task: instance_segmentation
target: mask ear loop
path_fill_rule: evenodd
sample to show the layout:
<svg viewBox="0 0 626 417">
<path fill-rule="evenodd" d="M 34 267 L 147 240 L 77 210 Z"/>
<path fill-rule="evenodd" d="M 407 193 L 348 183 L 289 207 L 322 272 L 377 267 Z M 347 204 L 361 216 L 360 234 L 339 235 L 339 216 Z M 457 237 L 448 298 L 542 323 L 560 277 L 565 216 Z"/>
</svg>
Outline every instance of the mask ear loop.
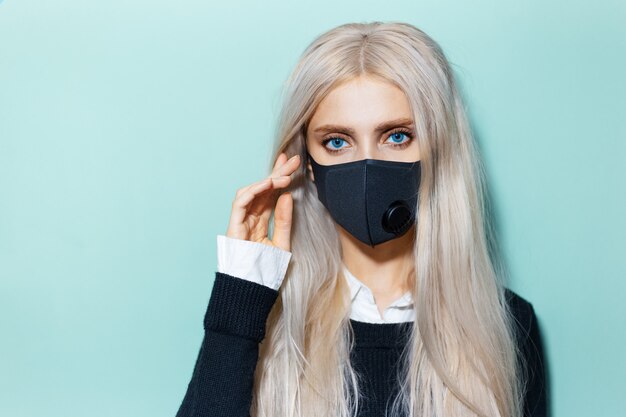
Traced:
<svg viewBox="0 0 626 417">
<path fill-rule="evenodd" d="M 313 176 L 313 172 L 311 160 L 312 158 L 307 149 L 305 147 L 305 158 L 304 158 L 306 162 L 305 165 L 305 176 L 306 174 L 308 179 L 309 177 L 309 173 L 312 177 Z M 311 182 L 315 183 L 315 180 L 311 178 Z"/>
<path fill-rule="evenodd" d="M 300 137 L 302 142 L 302 146 L 304 150 L 304 158 L 302 158 L 305 162 L 304 166 L 305 170 L 305 175 L 309 179 L 309 174 L 313 175 L 312 166 L 310 160 L 312 158 L 308 151 L 306 144 L 306 134 L 307 126 L 308 122 L 306 122 L 301 125 L 300 130 Z M 310 180 L 313 182 L 315 180 Z"/>
</svg>

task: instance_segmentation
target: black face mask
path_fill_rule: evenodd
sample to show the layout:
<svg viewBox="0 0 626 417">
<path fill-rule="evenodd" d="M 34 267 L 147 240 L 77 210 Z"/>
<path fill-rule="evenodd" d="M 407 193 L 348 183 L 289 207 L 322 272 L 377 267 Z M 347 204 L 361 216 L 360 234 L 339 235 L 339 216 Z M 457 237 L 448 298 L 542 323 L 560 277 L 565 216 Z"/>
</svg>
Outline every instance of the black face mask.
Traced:
<svg viewBox="0 0 626 417">
<path fill-rule="evenodd" d="M 415 219 L 421 173 L 420 162 L 404 162 L 369 159 L 331 165 L 320 165 L 306 152 L 312 167 L 319 199 L 327 209 L 334 220 L 356 238 L 372 247 L 379 244 L 401 236 L 407 232 L 414 223 Z"/>
</svg>

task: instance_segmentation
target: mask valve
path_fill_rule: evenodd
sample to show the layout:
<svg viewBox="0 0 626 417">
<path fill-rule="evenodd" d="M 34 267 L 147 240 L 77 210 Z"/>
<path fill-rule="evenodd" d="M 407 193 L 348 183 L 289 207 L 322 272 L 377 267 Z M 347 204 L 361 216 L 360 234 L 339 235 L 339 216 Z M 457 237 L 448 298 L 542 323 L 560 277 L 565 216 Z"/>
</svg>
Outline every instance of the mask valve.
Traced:
<svg viewBox="0 0 626 417">
<path fill-rule="evenodd" d="M 383 216 L 382 223 L 383 228 L 386 232 L 401 235 L 406 231 L 407 226 L 410 226 L 412 215 L 411 211 L 406 202 L 402 200 L 396 200 L 387 209 Z"/>
</svg>

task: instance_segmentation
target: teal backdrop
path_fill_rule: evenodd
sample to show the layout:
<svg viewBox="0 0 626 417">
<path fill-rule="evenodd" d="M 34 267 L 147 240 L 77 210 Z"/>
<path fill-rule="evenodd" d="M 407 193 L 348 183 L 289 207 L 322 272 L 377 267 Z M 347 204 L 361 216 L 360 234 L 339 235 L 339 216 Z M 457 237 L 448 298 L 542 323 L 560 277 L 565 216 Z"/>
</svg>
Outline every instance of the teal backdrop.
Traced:
<svg viewBox="0 0 626 417">
<path fill-rule="evenodd" d="M 625 416 L 626 270 L 626 160 L 626 3 L 622 1 L 368 1 L 245 2 L 151 1 L 3 0 L 0 11 L 0 415 L 14 417 L 142 417 L 174 417 L 186 389 L 203 335 L 202 321 L 216 271 L 216 235 L 225 233 L 235 190 L 266 175 L 281 86 L 306 45 L 318 34 L 339 24 L 354 21 L 407 21 L 422 29 L 440 43 L 458 75 L 485 163 L 503 250 L 511 276 L 510 287 L 534 304 L 545 339 L 554 417 Z"/>
</svg>

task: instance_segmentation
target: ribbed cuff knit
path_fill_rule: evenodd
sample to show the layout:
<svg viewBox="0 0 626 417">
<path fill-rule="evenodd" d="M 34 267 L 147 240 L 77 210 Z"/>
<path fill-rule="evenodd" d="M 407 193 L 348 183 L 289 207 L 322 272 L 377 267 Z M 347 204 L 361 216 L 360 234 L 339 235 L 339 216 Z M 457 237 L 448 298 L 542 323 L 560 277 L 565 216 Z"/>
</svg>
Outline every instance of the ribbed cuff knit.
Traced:
<svg viewBox="0 0 626 417">
<path fill-rule="evenodd" d="M 204 319 L 204 329 L 227 334 L 245 337 L 260 343 L 265 335 L 265 323 L 270 311 L 278 296 L 278 291 L 263 285 L 220 272 L 216 272 L 216 277 L 207 310 Z"/>
</svg>

